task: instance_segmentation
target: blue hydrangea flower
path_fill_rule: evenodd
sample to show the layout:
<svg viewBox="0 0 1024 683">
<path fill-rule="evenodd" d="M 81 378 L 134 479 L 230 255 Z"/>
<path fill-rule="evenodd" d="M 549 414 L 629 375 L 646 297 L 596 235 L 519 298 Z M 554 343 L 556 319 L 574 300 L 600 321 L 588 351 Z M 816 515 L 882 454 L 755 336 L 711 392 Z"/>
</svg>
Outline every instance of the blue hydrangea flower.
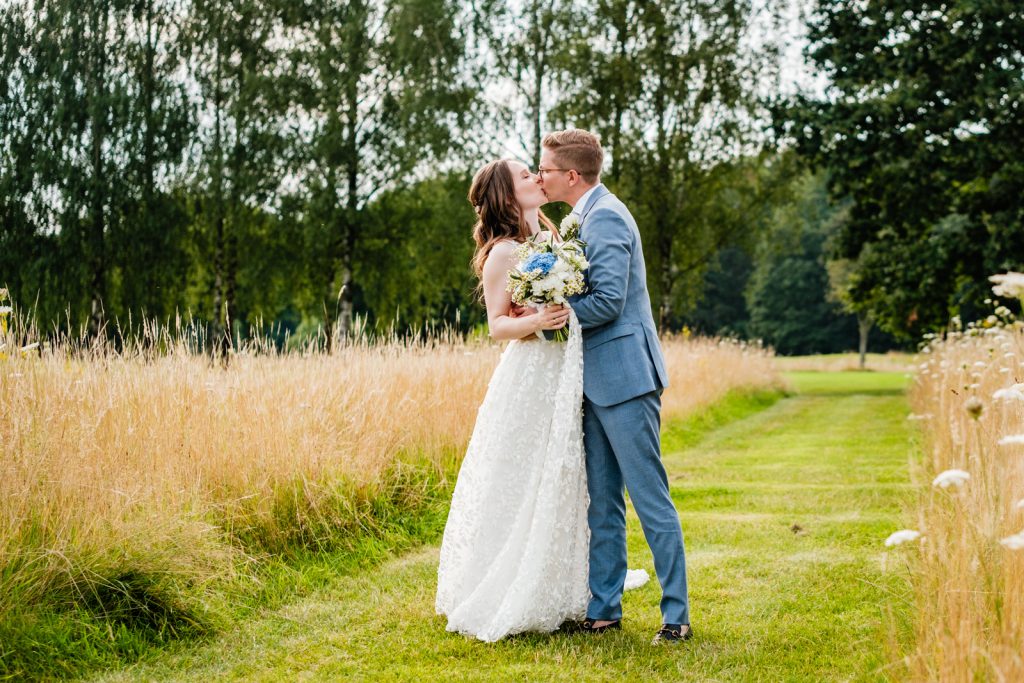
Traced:
<svg viewBox="0 0 1024 683">
<path fill-rule="evenodd" d="M 522 269 L 525 273 L 535 270 L 540 270 L 542 275 L 547 275 L 555 264 L 557 259 L 555 255 L 551 253 L 538 253 L 530 256 L 523 264 Z"/>
</svg>

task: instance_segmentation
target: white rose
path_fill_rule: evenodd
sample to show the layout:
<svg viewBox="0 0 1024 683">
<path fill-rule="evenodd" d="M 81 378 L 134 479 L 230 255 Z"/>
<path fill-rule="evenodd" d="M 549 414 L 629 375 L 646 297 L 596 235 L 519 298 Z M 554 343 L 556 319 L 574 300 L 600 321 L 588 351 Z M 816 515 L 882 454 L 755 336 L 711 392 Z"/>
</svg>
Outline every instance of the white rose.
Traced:
<svg viewBox="0 0 1024 683">
<path fill-rule="evenodd" d="M 562 282 L 561 278 L 556 274 L 552 273 L 537 281 L 534 286 L 535 289 L 543 292 L 549 292 L 558 288 L 559 288 Z"/>
</svg>

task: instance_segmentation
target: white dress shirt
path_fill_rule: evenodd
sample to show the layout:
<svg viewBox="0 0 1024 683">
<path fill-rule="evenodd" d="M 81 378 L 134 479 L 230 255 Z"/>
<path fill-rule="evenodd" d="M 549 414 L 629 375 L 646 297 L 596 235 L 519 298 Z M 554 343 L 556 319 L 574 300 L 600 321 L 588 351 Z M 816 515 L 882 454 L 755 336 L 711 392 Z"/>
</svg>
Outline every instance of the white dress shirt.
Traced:
<svg viewBox="0 0 1024 683">
<path fill-rule="evenodd" d="M 597 188 L 599 185 L 595 185 L 582 195 L 572 209 L 571 214 L 575 214 L 579 218 L 583 209 L 586 205 L 589 198 Z"/>
</svg>

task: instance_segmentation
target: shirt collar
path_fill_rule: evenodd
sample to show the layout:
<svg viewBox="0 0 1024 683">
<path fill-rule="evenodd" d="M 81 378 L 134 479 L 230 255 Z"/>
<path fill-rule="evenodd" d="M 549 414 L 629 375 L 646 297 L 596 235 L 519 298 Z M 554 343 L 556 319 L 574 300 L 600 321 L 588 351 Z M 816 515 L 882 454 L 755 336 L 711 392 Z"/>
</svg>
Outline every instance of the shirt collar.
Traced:
<svg viewBox="0 0 1024 683">
<path fill-rule="evenodd" d="M 581 196 L 577 202 L 573 207 L 571 212 L 580 217 L 582 210 L 585 208 L 590 197 L 599 186 L 599 184 L 595 185 Z"/>
</svg>

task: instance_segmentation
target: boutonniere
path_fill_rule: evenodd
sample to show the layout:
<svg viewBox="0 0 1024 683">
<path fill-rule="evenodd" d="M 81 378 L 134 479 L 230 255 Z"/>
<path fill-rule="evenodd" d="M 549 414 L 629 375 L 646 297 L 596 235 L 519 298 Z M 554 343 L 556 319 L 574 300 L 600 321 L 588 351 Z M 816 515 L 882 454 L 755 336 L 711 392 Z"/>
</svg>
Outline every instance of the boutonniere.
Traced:
<svg viewBox="0 0 1024 683">
<path fill-rule="evenodd" d="M 566 242 L 579 239 L 580 225 L 578 217 L 574 214 L 570 214 L 561 220 L 559 233 L 562 240 Z"/>
</svg>

